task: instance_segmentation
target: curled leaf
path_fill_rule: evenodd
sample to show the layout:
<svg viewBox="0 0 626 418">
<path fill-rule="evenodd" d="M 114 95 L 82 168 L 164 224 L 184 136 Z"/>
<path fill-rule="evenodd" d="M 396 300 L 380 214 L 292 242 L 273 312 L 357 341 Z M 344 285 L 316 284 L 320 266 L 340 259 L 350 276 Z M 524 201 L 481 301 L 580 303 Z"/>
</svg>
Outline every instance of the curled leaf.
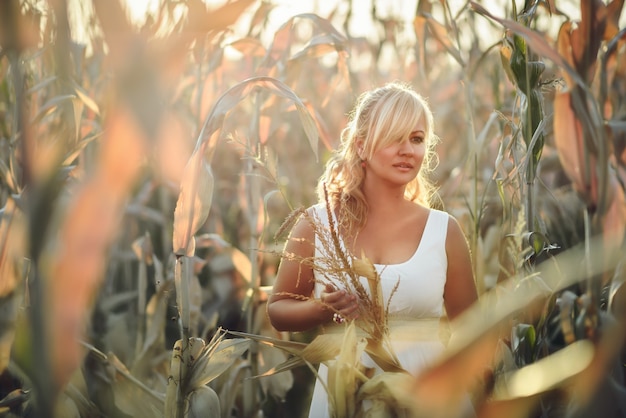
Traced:
<svg viewBox="0 0 626 418">
<path fill-rule="evenodd" d="M 199 147 L 192 155 L 184 171 L 181 183 L 179 196 L 174 214 L 173 233 L 173 248 L 175 254 L 180 255 L 193 256 L 194 250 L 193 236 L 207 219 L 210 210 L 214 185 L 214 179 L 209 165 L 205 162 L 203 152 L 204 147 Z"/>
<path fill-rule="evenodd" d="M 204 347 L 192 364 L 191 374 L 189 378 L 189 386 L 193 388 L 197 388 L 207 384 L 217 377 L 233 365 L 250 346 L 250 340 L 244 339 L 228 339 L 218 341 L 217 344 L 210 344 Z"/>
<path fill-rule="evenodd" d="M 317 159 L 317 153 L 318 135 L 316 125 L 306 107 L 297 95 L 285 84 L 279 80 L 271 77 L 263 76 L 259 76 L 242 81 L 229 89 L 218 99 L 206 120 L 198 139 L 197 148 L 204 148 L 205 140 L 208 140 L 208 144 L 209 162 L 215 150 L 221 127 L 228 112 L 243 99 L 252 93 L 261 90 L 275 94 L 293 101 L 296 107 L 298 114 L 303 125 L 304 131 L 314 153 Z"/>
</svg>

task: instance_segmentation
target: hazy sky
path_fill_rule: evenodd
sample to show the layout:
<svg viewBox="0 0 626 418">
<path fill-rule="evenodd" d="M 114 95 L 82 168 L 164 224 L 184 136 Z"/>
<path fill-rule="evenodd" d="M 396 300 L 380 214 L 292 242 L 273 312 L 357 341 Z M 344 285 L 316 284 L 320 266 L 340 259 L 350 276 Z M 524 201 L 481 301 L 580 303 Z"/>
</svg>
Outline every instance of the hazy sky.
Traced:
<svg viewBox="0 0 626 418">
<path fill-rule="evenodd" d="M 372 1 L 376 1 L 377 9 L 380 16 L 401 16 L 414 17 L 418 0 L 358 0 L 359 7 L 354 9 L 350 30 L 356 36 L 365 35 L 371 24 L 371 17 L 370 12 L 372 5 Z M 315 12 L 324 17 L 328 15 L 337 5 L 338 0 L 271 0 L 277 6 L 268 17 L 271 23 L 278 26 L 291 16 L 302 13 Z M 128 4 L 132 18 L 142 21 L 147 10 L 156 10 L 159 0 L 125 0 Z M 464 0 L 447 0 L 453 13 L 459 10 L 467 1 Z M 209 4 L 219 5 L 226 2 L 223 0 L 204 0 Z M 490 0 L 490 4 L 498 3 L 503 0 Z"/>
<path fill-rule="evenodd" d="M 380 17 L 390 16 L 405 18 L 404 32 L 399 33 L 397 41 L 401 44 L 413 44 L 415 35 L 412 26 L 417 0 L 358 0 L 359 7 L 354 9 L 349 28 L 351 36 L 367 36 L 373 33 L 371 15 L 372 1 L 376 1 L 377 12 Z M 332 0 L 271 0 L 276 6 L 268 16 L 269 28 L 277 28 L 291 17 L 297 14 L 314 12 L 326 18 L 339 2 L 343 5 L 338 14 L 345 15 L 347 6 L 346 1 Z M 86 33 L 94 29 L 87 26 L 85 17 L 92 14 L 90 1 L 78 0 L 68 0 L 70 11 L 74 12 L 71 17 L 73 37 L 80 43 L 87 38 Z M 131 18 L 140 24 L 145 20 L 146 14 L 157 10 L 160 0 L 121 0 L 127 3 Z M 484 46 L 490 45 L 500 39 L 502 35 L 502 28 L 481 17 L 477 17 L 484 20 L 484 24 L 472 25 L 473 30 L 480 30 L 485 32 L 479 34 L 479 39 L 484 42 Z M 506 17 L 504 5 L 510 8 L 511 0 L 479 0 L 480 3 L 488 4 L 488 9 L 497 16 Z M 556 2 L 558 7 L 573 19 L 579 19 L 578 0 L 560 0 Z M 563 20 L 554 17 L 550 18 L 541 13 L 539 17 L 550 24 L 550 33 L 555 36 Z M 466 0 L 447 0 L 453 16 L 466 4 Z M 235 37 L 244 35 L 249 23 L 242 19 L 241 26 L 241 33 L 235 33 Z M 265 43 L 271 43 L 272 31 L 268 30 L 260 40 Z M 437 13 L 440 8 L 440 1 L 435 1 L 434 17 L 440 21 L 444 21 Z M 226 0 L 204 0 L 216 7 L 226 2 Z M 253 6 L 249 8 L 248 17 L 257 9 Z M 516 0 L 521 5 L 524 0 Z M 352 0 L 354 5 L 358 1 Z"/>
<path fill-rule="evenodd" d="M 406 17 L 406 26 L 410 28 L 418 0 L 358 0 L 359 7 L 354 9 L 349 28 L 352 36 L 366 36 L 371 32 L 372 26 L 371 13 L 372 1 L 376 1 L 377 11 L 380 17 L 391 16 Z M 301 13 L 314 12 L 325 18 L 336 6 L 339 0 L 271 0 L 276 6 L 272 11 L 269 17 L 269 27 L 278 27 L 290 17 Z M 125 0 L 128 4 L 131 17 L 141 23 L 145 19 L 146 11 L 155 11 L 160 0 Z M 561 0 L 556 2 L 557 7 L 573 19 L 578 19 L 580 15 L 578 1 L 574 0 Z M 492 0 L 484 1 L 478 0 L 479 3 L 488 4 L 488 9 L 497 16 L 506 17 L 504 4 L 510 9 L 511 0 Z M 447 0 L 453 16 L 468 2 L 465 0 Z M 217 6 L 225 3 L 225 0 L 204 0 L 208 3 Z M 485 25 L 477 26 L 487 31 L 494 32 L 489 23 L 485 19 Z M 554 27 L 554 36 L 561 22 L 556 19 L 550 22 Z M 255 7 L 250 7 L 250 14 L 254 11 Z M 521 6 L 522 0 L 516 2 Z M 436 8 L 440 2 L 435 2 Z M 499 33 L 492 35 L 499 37 Z M 435 16 L 438 20 L 441 16 Z M 343 1 L 344 7 L 347 2 Z"/>
</svg>

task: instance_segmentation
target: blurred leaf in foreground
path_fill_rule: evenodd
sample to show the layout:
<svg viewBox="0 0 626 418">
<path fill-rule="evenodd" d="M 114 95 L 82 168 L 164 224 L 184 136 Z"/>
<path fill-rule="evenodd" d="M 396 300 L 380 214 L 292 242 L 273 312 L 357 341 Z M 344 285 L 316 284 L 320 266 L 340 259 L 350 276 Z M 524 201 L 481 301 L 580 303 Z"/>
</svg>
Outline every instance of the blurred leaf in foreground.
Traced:
<svg viewBox="0 0 626 418">
<path fill-rule="evenodd" d="M 117 234 L 126 198 L 141 168 L 146 145 L 142 130 L 137 125 L 126 107 L 120 106 L 109 118 L 97 167 L 93 176 L 77 189 L 67 208 L 61 224 L 58 239 L 43 263 L 47 270 L 47 304 L 49 308 L 47 325 L 52 342 L 51 352 L 54 377 L 60 388 L 65 384 L 81 360 L 80 348 L 77 342 L 82 336 L 86 312 L 90 309 L 104 273 L 108 248 Z"/>
</svg>

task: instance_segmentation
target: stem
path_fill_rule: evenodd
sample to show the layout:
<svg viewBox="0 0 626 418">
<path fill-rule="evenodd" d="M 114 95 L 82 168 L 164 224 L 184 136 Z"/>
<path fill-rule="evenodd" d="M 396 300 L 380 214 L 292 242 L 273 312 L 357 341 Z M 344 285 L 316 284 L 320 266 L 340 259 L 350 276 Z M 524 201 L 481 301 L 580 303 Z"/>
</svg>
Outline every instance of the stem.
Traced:
<svg viewBox="0 0 626 418">
<path fill-rule="evenodd" d="M 172 206 L 170 202 L 170 193 L 163 184 L 158 187 L 158 202 L 160 209 L 162 213 L 173 213 Z M 171 231 L 166 228 L 160 228 L 161 246 L 161 259 L 165 259 L 166 255 L 171 251 L 172 242 L 172 238 Z"/>
<path fill-rule="evenodd" d="M 257 228 L 260 185 L 258 183 L 258 176 L 254 174 L 255 164 L 254 158 L 248 158 L 246 163 L 245 187 L 247 203 L 247 217 L 250 231 L 249 246 L 249 257 L 251 265 L 251 279 L 250 288 L 247 295 L 247 304 L 245 308 L 246 332 L 255 333 L 253 329 L 256 300 L 260 284 L 260 276 L 258 272 L 258 264 L 255 248 L 259 247 Z M 254 96 L 255 105 L 251 122 L 250 133 L 247 137 L 247 149 L 259 156 L 261 144 L 259 136 L 260 92 L 257 91 Z M 244 386 L 244 416 L 251 416 L 257 409 L 256 390 L 252 379 L 246 379 Z M 253 376 L 257 375 L 258 368 L 256 343 L 252 342 L 248 354 L 248 359 L 250 366 L 249 372 Z"/>
<path fill-rule="evenodd" d="M 532 96 L 529 73 L 530 69 L 528 63 L 528 48 L 524 51 L 525 81 L 526 91 L 522 91 L 526 98 L 525 103 L 526 109 L 525 120 L 521 122 L 525 124 L 522 131 L 524 138 L 524 142 L 529 145 L 527 150 L 526 179 L 527 188 L 526 193 L 526 227 L 528 231 L 534 231 L 534 213 L 533 190 L 533 185 L 535 174 L 534 154 L 532 142 L 533 132 L 532 107 Z"/>
<path fill-rule="evenodd" d="M 20 138 L 22 178 L 21 182 L 27 199 L 36 203 L 28 206 L 30 245 L 28 249 L 29 256 L 33 261 L 28 277 L 28 294 L 30 301 L 28 312 L 30 325 L 32 373 L 29 377 L 31 378 L 36 398 L 34 405 L 34 415 L 45 418 L 51 417 L 54 409 L 55 387 L 52 383 L 52 376 L 50 364 L 49 341 L 44 319 L 46 311 L 44 282 L 39 274 L 38 262 L 43 246 L 41 235 L 47 227 L 47 218 L 40 219 L 38 215 L 40 210 L 48 202 L 44 199 L 47 195 L 34 185 L 31 168 L 32 164 L 30 158 L 32 154 L 30 150 L 31 142 L 28 126 L 25 120 L 24 79 L 23 69 L 20 62 L 19 40 L 17 35 L 19 30 L 13 17 L 20 13 L 15 7 L 19 3 L 14 1 L 0 2 L 0 35 L 5 39 L 5 48 L 9 63 L 15 97 L 15 101 L 13 117 L 13 137 Z M 38 228 L 43 220 L 43 229 Z"/>
<path fill-rule="evenodd" d="M 33 370 L 32 381 L 34 385 L 36 400 L 35 404 L 36 416 L 44 418 L 51 416 L 55 404 L 53 391 L 49 390 L 54 386 L 51 381 L 51 377 L 50 356 L 46 349 L 49 345 L 48 331 L 43 318 L 46 307 L 44 295 L 45 293 L 41 277 L 38 273 L 38 267 L 36 262 L 33 266 L 32 273 L 29 277 L 30 317 L 33 353 L 32 354 Z"/>
<path fill-rule="evenodd" d="M 464 74 L 464 82 L 466 101 L 468 130 L 470 149 L 473 149 L 473 159 L 472 163 L 473 167 L 472 184 L 473 187 L 471 197 L 471 213 L 473 213 L 473 223 L 471 233 L 469 239 L 470 250 L 472 259 L 472 267 L 478 294 L 480 295 L 485 292 L 485 287 L 484 277 L 478 277 L 476 269 L 478 265 L 477 252 L 480 226 L 480 219 L 478 199 L 479 190 L 478 179 L 479 166 L 478 151 L 478 147 L 471 103 L 473 103 L 473 96 L 469 81 Z"/>
<path fill-rule="evenodd" d="M 187 381 L 188 369 L 190 365 L 190 352 L 189 347 L 190 329 L 189 324 L 190 320 L 189 297 L 189 281 L 191 273 L 191 258 L 184 256 L 180 256 L 176 258 L 175 273 L 175 279 L 177 286 L 177 291 L 180 295 L 179 302 L 179 313 L 181 317 L 181 327 L 182 347 L 181 354 L 182 358 L 179 375 L 179 381 L 177 399 L 176 418 L 184 418 L 185 406 L 185 400 L 187 393 Z"/>
<path fill-rule="evenodd" d="M 135 351 L 135 357 L 137 359 L 143 348 L 144 341 L 146 330 L 146 301 L 147 279 L 147 268 L 144 250 L 145 246 L 142 245 L 140 254 L 137 289 L 138 289 L 137 308 L 138 317 L 137 324 L 137 335 Z M 149 238 L 148 234 L 145 234 L 144 239 L 148 240 Z"/>
</svg>

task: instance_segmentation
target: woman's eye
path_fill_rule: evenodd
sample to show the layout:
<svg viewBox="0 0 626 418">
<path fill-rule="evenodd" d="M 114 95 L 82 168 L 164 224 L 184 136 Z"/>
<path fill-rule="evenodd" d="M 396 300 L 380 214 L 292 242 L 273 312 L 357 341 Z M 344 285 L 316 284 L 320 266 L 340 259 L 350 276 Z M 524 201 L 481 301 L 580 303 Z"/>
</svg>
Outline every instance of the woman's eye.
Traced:
<svg viewBox="0 0 626 418">
<path fill-rule="evenodd" d="M 424 142 L 424 138 L 423 136 L 419 136 L 415 135 L 417 136 L 413 136 L 410 138 L 411 142 L 415 143 L 419 143 L 417 144 Z"/>
</svg>

